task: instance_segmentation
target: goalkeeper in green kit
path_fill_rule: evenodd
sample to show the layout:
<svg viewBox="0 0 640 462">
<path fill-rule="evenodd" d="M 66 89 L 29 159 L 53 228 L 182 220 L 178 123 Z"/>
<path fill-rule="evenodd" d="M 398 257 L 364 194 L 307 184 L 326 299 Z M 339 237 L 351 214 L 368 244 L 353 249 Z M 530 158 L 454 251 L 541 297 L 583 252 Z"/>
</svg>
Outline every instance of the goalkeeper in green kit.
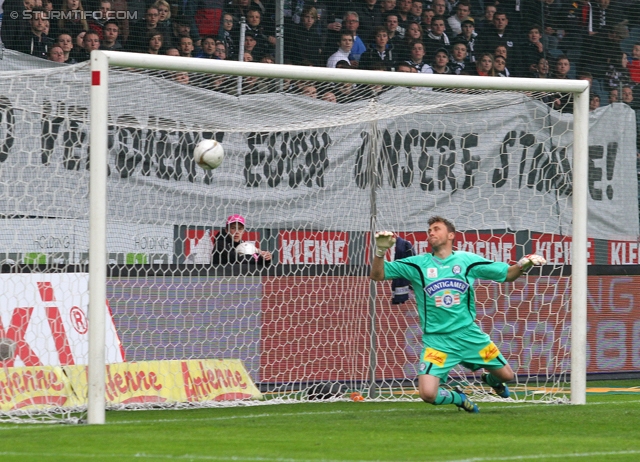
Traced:
<svg viewBox="0 0 640 462">
<path fill-rule="evenodd" d="M 453 404 L 467 412 L 478 413 L 478 406 L 460 391 L 450 391 L 439 386 L 446 381 L 449 371 L 459 364 L 473 371 L 483 368 L 482 381 L 492 387 L 497 396 L 508 398 L 510 394 L 506 383 L 514 379 L 515 374 L 497 347 L 476 323 L 475 299 L 473 286 L 476 279 L 492 280 L 498 282 L 510 282 L 515 280 L 533 265 L 545 265 L 545 259 L 537 255 L 527 255 L 516 264 L 510 266 L 501 262 L 493 262 L 473 253 L 453 250 L 455 227 L 449 220 L 436 216 L 429 219 L 428 240 L 433 253 L 414 256 L 391 262 L 384 261 L 385 252 L 395 244 L 394 234 L 387 231 L 376 233 L 376 250 L 370 276 L 375 281 L 400 278 L 409 280 L 414 290 L 422 333 L 423 346 L 419 366 L 418 388 L 421 399 L 435 405 Z"/>
</svg>

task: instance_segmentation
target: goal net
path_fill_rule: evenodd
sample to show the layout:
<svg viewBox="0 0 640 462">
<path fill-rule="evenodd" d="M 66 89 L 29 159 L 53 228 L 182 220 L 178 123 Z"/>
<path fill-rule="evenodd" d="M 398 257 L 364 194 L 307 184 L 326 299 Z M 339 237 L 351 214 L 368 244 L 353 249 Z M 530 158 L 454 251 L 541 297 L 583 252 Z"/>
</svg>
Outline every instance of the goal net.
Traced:
<svg viewBox="0 0 640 462">
<path fill-rule="evenodd" d="M 598 249 L 571 245 L 588 235 L 622 239 L 638 235 L 635 165 L 635 128 L 627 107 L 617 104 L 589 117 L 589 196 L 586 175 L 575 175 L 573 95 L 553 87 L 497 89 L 487 79 L 477 78 L 479 89 L 464 88 L 451 76 L 449 89 L 435 76 L 290 67 L 105 53 L 99 58 L 119 64 L 103 69 L 81 65 L 21 73 L 0 82 L 1 96 L 19 83 L 25 87 L 2 106 L 3 174 L 3 269 L 2 336 L 21 345 L 16 349 L 0 347 L 3 390 L 13 390 L 29 371 L 59 370 L 67 404 L 48 406 L 32 401 L 19 408 L 15 394 L 3 393 L 2 419 L 83 410 L 101 382 L 106 408 L 205 406 L 343 399 L 356 390 L 369 399 L 418 399 L 415 383 L 422 340 L 415 302 L 400 280 L 374 284 L 368 279 L 373 231 L 387 229 L 410 242 L 417 253 L 427 252 L 426 221 L 432 214 L 448 217 L 458 227 L 457 248 L 511 264 L 528 253 L 542 253 L 550 264 L 508 285 L 479 281 L 475 289 L 479 325 L 488 332 L 518 375 L 513 401 L 568 402 L 572 373 L 572 283 L 582 257 L 592 259 Z M 233 214 L 245 217 L 244 238 L 271 255 L 271 260 L 249 256 L 238 263 L 213 262 L 214 246 Z M 195 144 L 208 137 L 223 143 L 225 161 L 214 171 L 201 170 L 192 160 Z M 460 384 L 477 399 L 494 399 L 491 391 L 481 385 L 478 374 L 460 368 L 450 375 L 450 385 Z M 589 222 L 575 232 L 576 191 L 589 207 Z M 27 305 L 44 314 L 21 330 L 17 309 Z M 48 300 L 25 301 L 5 294 L 36 294 L 43 283 L 52 288 Z M 90 298 L 89 285 L 104 277 L 103 293 Z M 61 314 L 58 324 L 47 315 L 55 302 Z M 103 332 L 92 345 L 89 338 L 96 329 Z M 96 216 L 101 216 L 105 227 L 94 227 Z M 108 104 L 95 103 L 108 94 Z"/>
</svg>

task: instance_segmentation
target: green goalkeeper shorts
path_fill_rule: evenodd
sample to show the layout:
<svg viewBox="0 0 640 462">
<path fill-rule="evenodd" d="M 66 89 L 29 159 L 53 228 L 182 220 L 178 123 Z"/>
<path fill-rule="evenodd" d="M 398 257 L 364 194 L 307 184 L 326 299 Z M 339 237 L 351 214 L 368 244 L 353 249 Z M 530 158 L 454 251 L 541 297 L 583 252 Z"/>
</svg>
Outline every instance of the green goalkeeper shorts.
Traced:
<svg viewBox="0 0 640 462">
<path fill-rule="evenodd" d="M 469 326 L 448 334 L 427 334 L 423 336 L 424 347 L 421 354 L 418 375 L 427 374 L 438 377 L 443 381 L 446 381 L 449 371 L 456 366 L 460 364 L 469 369 L 474 371 L 481 368 L 496 369 L 505 366 L 507 362 L 497 347 L 488 336 L 475 323 Z"/>
</svg>

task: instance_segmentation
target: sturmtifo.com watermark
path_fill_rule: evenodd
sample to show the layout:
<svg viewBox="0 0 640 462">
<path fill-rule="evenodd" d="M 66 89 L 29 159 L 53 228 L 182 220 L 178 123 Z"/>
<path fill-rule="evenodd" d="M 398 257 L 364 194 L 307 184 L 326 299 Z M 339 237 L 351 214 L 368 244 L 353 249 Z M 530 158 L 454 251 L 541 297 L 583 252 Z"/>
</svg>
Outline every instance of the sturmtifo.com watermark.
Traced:
<svg viewBox="0 0 640 462">
<path fill-rule="evenodd" d="M 109 19 L 122 20 L 130 19 L 137 20 L 138 18 L 138 12 L 120 11 L 111 11 L 105 16 L 104 12 L 100 11 L 88 11 L 72 10 L 68 11 L 56 10 L 50 11 L 22 11 L 22 18 L 28 20 L 29 20 L 36 15 L 41 15 L 42 18 L 52 20 L 84 20 L 91 19 L 99 21 L 105 21 Z M 20 13 L 16 11 L 12 11 L 9 16 L 13 19 L 18 19 Z"/>
</svg>

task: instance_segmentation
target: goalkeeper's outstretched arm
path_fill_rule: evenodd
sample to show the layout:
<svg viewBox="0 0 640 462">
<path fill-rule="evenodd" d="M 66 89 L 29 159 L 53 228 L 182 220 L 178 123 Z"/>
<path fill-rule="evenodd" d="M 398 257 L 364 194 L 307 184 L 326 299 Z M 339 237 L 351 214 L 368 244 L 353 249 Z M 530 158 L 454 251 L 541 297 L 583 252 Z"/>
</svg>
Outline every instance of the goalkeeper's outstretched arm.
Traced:
<svg viewBox="0 0 640 462">
<path fill-rule="evenodd" d="M 546 264 L 546 260 L 541 256 L 535 254 L 527 255 L 521 259 L 516 264 L 512 265 L 508 268 L 507 276 L 505 280 L 507 282 L 511 282 L 515 280 L 523 274 L 530 268 L 533 266 L 540 266 Z"/>
<path fill-rule="evenodd" d="M 396 239 L 392 232 L 387 231 L 377 232 L 375 236 L 376 244 L 375 254 L 372 265 L 370 274 L 370 278 L 375 281 L 383 281 L 385 276 L 384 267 L 384 258 L 386 251 L 394 245 Z"/>
</svg>

